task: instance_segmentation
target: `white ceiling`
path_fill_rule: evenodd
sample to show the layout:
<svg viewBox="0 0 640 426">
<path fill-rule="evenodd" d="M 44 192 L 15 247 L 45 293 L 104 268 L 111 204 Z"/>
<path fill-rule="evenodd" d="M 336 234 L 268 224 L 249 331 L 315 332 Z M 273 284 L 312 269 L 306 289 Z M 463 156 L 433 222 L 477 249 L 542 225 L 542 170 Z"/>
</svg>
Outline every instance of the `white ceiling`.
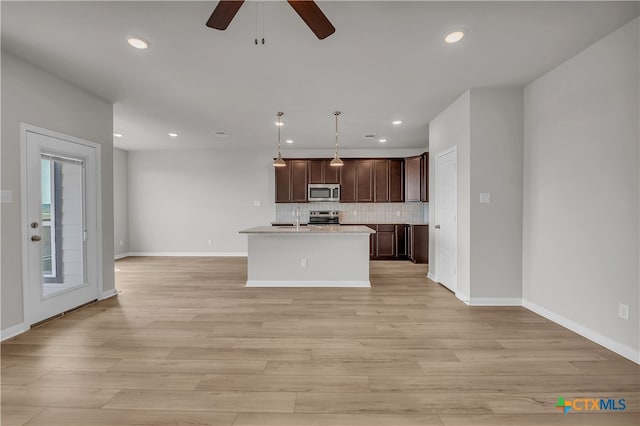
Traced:
<svg viewBox="0 0 640 426">
<path fill-rule="evenodd" d="M 342 148 L 414 148 L 427 146 L 428 122 L 467 88 L 485 86 L 523 86 L 637 16 L 639 2 L 345 2 L 323 1 L 318 4 L 337 29 L 334 35 L 319 41 L 285 1 L 267 1 L 264 8 L 266 46 L 254 46 L 257 3 L 246 2 L 224 33 L 204 26 L 217 2 L 2 2 L 2 48 L 114 103 L 114 132 L 124 133 L 124 138 L 113 140 L 116 146 L 126 149 L 238 148 L 242 149 L 273 148 L 277 141 L 275 111 L 285 111 L 283 137 L 295 139 L 294 148 L 329 148 L 334 141 L 334 109 L 344 111 L 340 119 L 340 141 Z M 448 30 L 465 27 L 468 36 L 458 45 L 446 45 L 441 39 Z M 126 44 L 127 35 L 141 36 L 152 43 L 148 51 L 137 51 Z M 362 136 L 370 131 L 389 140 L 387 144 L 363 140 Z M 215 131 L 226 131 L 232 136 L 223 140 L 213 135 Z M 180 133 L 175 140 L 167 136 L 170 130 Z M 390 122 L 398 118 L 404 123 L 396 128 Z"/>
</svg>

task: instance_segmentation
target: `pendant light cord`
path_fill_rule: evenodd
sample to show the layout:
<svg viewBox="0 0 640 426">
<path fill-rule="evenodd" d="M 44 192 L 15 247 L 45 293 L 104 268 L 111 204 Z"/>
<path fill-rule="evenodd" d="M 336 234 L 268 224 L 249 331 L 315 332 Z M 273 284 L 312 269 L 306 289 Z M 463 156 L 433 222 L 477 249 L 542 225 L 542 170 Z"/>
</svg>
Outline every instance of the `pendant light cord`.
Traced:
<svg viewBox="0 0 640 426">
<path fill-rule="evenodd" d="M 281 157 L 281 126 L 282 128 L 281 118 L 283 114 L 282 112 L 278 112 L 277 114 L 278 120 L 278 156 Z"/>
<path fill-rule="evenodd" d="M 334 112 L 334 113 L 336 121 L 336 125 L 335 126 L 336 130 L 335 137 L 335 158 L 339 157 L 338 156 L 338 117 L 340 114 L 340 112 L 338 111 Z"/>
</svg>

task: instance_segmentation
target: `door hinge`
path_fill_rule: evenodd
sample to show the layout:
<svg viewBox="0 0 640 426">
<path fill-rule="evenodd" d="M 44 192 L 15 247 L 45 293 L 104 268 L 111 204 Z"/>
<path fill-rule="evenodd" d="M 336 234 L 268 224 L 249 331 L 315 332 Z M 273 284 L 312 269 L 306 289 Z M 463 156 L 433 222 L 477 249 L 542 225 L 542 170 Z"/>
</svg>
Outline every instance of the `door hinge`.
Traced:
<svg viewBox="0 0 640 426">
<path fill-rule="evenodd" d="M 84 228 L 83 233 L 83 241 L 86 242 L 87 240 L 88 233 L 86 228 L 85 230 Z"/>
</svg>

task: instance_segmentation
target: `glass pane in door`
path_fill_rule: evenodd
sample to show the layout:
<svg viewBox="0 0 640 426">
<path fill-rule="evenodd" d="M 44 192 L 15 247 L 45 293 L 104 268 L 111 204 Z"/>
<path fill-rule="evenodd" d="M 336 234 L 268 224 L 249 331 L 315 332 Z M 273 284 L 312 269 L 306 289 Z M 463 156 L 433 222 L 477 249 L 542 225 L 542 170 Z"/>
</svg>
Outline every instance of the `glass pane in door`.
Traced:
<svg viewBox="0 0 640 426">
<path fill-rule="evenodd" d="M 41 155 L 41 218 L 42 296 L 47 297 L 85 284 L 85 267 L 84 182 L 83 160 L 61 158 L 45 154 Z"/>
</svg>

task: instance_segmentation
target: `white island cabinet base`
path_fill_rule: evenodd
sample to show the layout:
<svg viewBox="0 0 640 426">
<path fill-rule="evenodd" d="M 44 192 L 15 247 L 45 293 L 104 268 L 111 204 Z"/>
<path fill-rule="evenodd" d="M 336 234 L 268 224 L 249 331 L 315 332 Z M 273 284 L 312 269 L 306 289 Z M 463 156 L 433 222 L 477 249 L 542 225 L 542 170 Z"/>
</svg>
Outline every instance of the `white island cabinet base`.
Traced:
<svg viewBox="0 0 640 426">
<path fill-rule="evenodd" d="M 248 272 L 247 287 L 370 287 L 369 272 L 369 235 L 375 231 L 363 226 L 328 226 L 326 227 L 301 227 L 298 231 L 293 227 L 261 227 L 253 228 L 240 232 L 248 234 Z"/>
</svg>

